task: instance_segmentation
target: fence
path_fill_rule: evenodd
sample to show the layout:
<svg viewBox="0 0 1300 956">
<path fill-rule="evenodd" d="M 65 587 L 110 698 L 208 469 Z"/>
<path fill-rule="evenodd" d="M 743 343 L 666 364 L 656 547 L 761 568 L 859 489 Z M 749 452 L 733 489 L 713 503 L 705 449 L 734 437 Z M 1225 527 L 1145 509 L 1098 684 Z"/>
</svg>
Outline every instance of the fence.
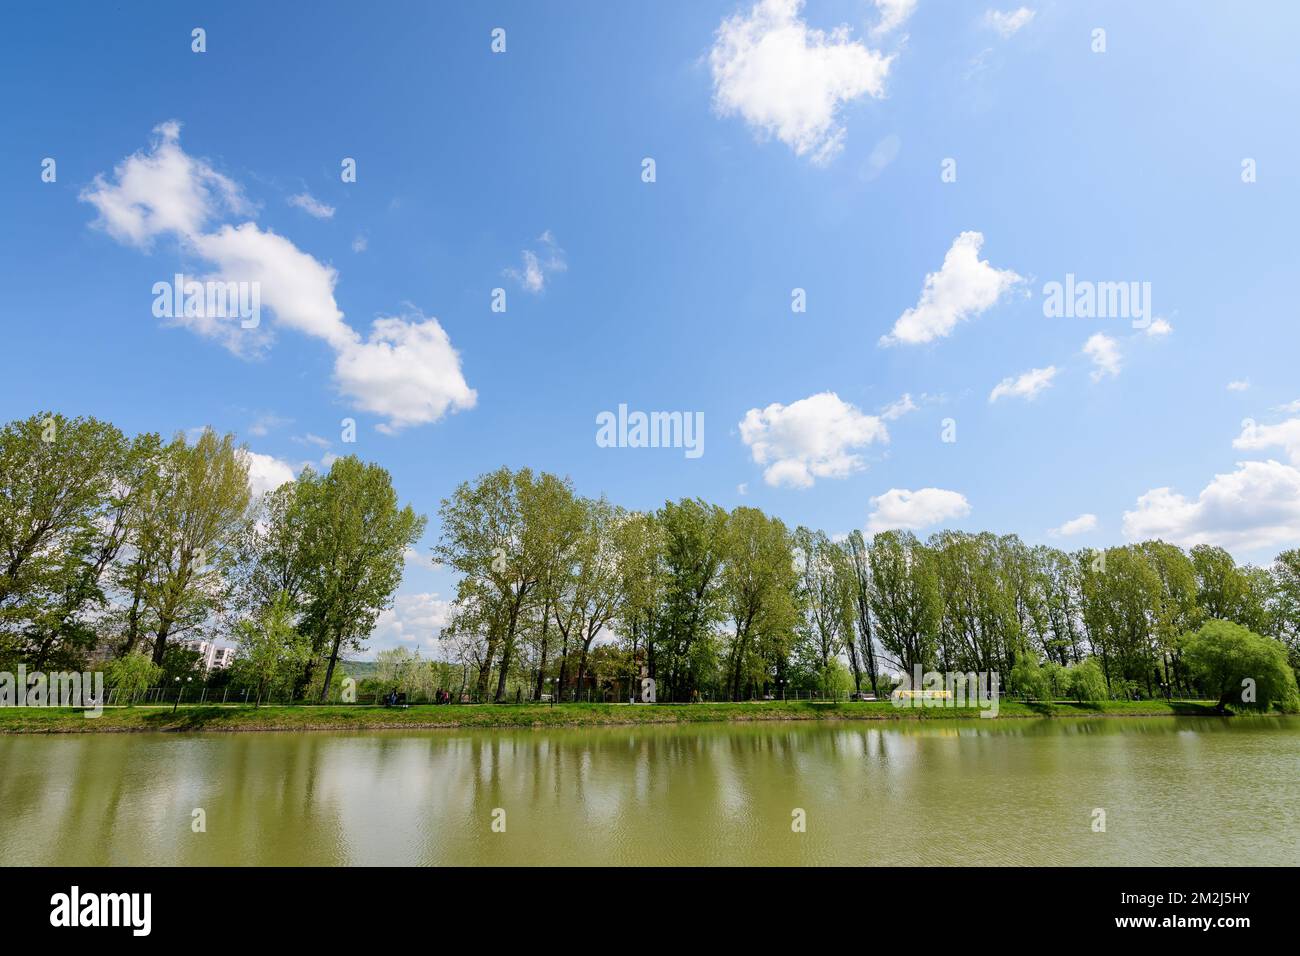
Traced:
<svg viewBox="0 0 1300 956">
<path fill-rule="evenodd" d="M 138 705 L 147 706 L 181 705 L 248 706 L 373 706 L 384 704 L 392 690 L 379 689 L 356 694 L 354 700 L 341 700 L 335 693 L 326 701 L 293 696 L 282 692 L 273 692 L 259 697 L 255 689 L 228 685 L 214 687 L 190 684 L 183 686 L 157 685 L 129 698 L 117 688 L 109 688 L 105 705 L 110 706 Z M 468 705 L 490 703 L 501 705 L 525 705 L 566 703 L 628 703 L 616 693 L 585 688 L 585 693 L 568 695 L 557 701 L 548 693 L 539 698 L 532 694 L 507 695 L 500 700 L 480 699 L 470 690 L 463 692 L 458 688 L 435 688 L 432 692 L 421 690 L 404 693 L 406 705 Z M 851 692 L 822 693 L 809 690 L 797 690 L 735 700 L 704 695 L 693 701 L 658 701 L 660 705 L 692 703 L 736 703 L 781 700 L 826 703 L 846 702 L 858 695 Z M 448 694 L 449 700 L 440 700 L 442 694 Z"/>
</svg>

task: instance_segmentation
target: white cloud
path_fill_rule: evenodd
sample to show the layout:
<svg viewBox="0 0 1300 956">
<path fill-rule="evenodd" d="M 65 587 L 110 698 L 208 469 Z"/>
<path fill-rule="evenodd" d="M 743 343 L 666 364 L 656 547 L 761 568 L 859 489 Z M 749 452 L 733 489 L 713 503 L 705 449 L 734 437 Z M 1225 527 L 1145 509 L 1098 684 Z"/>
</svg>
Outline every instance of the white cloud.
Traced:
<svg viewBox="0 0 1300 956">
<path fill-rule="evenodd" d="M 114 167 L 115 183 L 109 183 L 102 174 L 95 175 L 92 185 L 81 190 L 79 199 L 95 206 L 101 217 L 95 222 L 118 241 L 142 248 L 150 248 L 153 238 L 166 232 L 188 237 L 197 234 L 212 216 L 223 209 L 241 215 L 251 210 L 236 184 L 203 161 L 189 156 L 179 146 L 180 122 L 168 121 L 154 128 L 155 137 L 150 152 L 137 152 Z"/>
<path fill-rule="evenodd" d="M 402 554 L 405 566 L 418 567 L 427 570 L 438 570 L 443 566 L 430 554 L 425 554 L 412 547 L 407 547 Z"/>
<path fill-rule="evenodd" d="M 1115 339 L 1102 333 L 1095 333 L 1084 343 L 1083 352 L 1093 361 L 1094 369 L 1090 374 L 1094 382 L 1100 381 L 1108 375 L 1113 377 L 1118 375 L 1121 367 L 1119 344 Z"/>
<path fill-rule="evenodd" d="M 737 487 L 737 493 L 743 496 L 748 494 L 748 483 L 740 483 Z"/>
<path fill-rule="evenodd" d="M 1250 388 L 1250 384 L 1248 380 L 1235 380 L 1229 382 L 1226 387 L 1229 391 L 1243 392 Z"/>
<path fill-rule="evenodd" d="M 980 314 L 992 307 L 1004 293 L 1023 280 L 1015 271 L 995 269 L 987 260 L 979 260 L 979 253 L 985 237 L 977 231 L 966 231 L 957 237 L 946 254 L 940 270 L 926 276 L 922 292 L 917 305 L 906 310 L 895 323 L 891 332 L 880 339 L 880 345 L 921 344 L 949 335 L 958 322 Z"/>
<path fill-rule="evenodd" d="M 474 407 L 478 395 L 464 380 L 458 354 L 436 318 L 426 318 L 417 311 L 402 317 L 385 317 L 375 320 L 368 341 L 350 343 L 340 350 L 335 365 L 335 376 L 341 391 L 355 400 L 360 409 L 384 416 L 388 421 L 380 430 L 391 433 L 408 426 L 436 422 L 447 413 Z"/>
<path fill-rule="evenodd" d="M 251 221 L 238 226 L 224 225 L 212 233 L 192 237 L 193 248 L 201 255 L 217 265 L 216 274 L 206 277 L 223 281 L 257 282 L 262 305 L 273 310 L 278 323 L 324 340 L 337 349 L 356 339 L 356 334 L 345 322 L 334 296 L 337 272 L 296 247 L 291 241 L 271 231 L 264 231 Z M 221 329 L 230 334 L 237 345 L 241 330 L 234 327 L 237 323 L 229 319 L 207 317 L 198 320 L 195 330 L 209 335 Z"/>
<path fill-rule="evenodd" d="M 862 459 L 852 450 L 888 440 L 887 430 L 880 418 L 864 414 L 851 404 L 843 402 L 834 392 L 823 392 L 787 405 L 773 403 L 763 409 L 751 408 L 739 426 L 743 442 L 749 446 L 754 463 L 765 466 L 764 479 L 768 485 L 810 488 L 817 478 L 841 478 L 864 467 Z"/>
<path fill-rule="evenodd" d="M 1243 423 L 1243 431 L 1233 442 L 1233 447 L 1241 450 L 1256 451 L 1280 446 L 1285 450 L 1292 464 L 1300 466 L 1300 418 L 1292 418 L 1279 423 L 1268 425 L 1261 425 L 1249 420 Z"/>
<path fill-rule="evenodd" d="M 915 530 L 969 515 L 971 507 L 964 495 L 954 491 L 935 488 L 923 488 L 915 491 L 894 488 L 869 500 L 873 509 L 868 519 L 867 530 L 873 534 L 888 530 Z"/>
<path fill-rule="evenodd" d="M 1273 410 L 1287 413 L 1295 413 L 1300 412 L 1300 398 L 1289 403 L 1280 406 L 1276 406 Z"/>
<path fill-rule="evenodd" d="M 759 0 L 746 15 L 739 13 L 721 22 L 709 57 L 714 85 L 714 106 L 719 115 L 740 115 L 762 135 L 774 135 L 800 156 L 809 156 L 814 163 L 826 163 L 841 149 L 846 130 L 836 117 L 840 106 L 864 95 L 879 98 L 893 58 L 850 38 L 851 29 L 843 24 L 828 33 L 811 27 L 799 16 L 804 0 Z M 886 5 L 895 10 L 903 5 L 895 1 Z"/>
<path fill-rule="evenodd" d="M 315 218 L 322 219 L 332 218 L 335 213 L 335 208 L 316 199 L 307 192 L 288 197 L 288 203 L 302 210 Z"/>
<path fill-rule="evenodd" d="M 206 232 L 207 224 L 223 211 L 242 213 L 249 209 L 236 185 L 203 162 L 185 154 L 179 144 L 179 123 L 159 125 L 151 151 L 130 156 L 115 168 L 115 184 L 98 175 L 80 197 L 100 210 L 99 224 L 120 241 L 146 248 L 157 235 L 174 234 L 184 250 L 213 264 L 216 270 L 204 279 L 256 283 L 261 303 L 273 313 L 277 324 L 325 341 L 335 352 L 336 385 L 362 408 L 389 418 L 381 427 L 390 430 L 439 420 L 447 411 L 473 407 L 476 395 L 463 379 L 458 355 L 437 319 L 420 316 L 416 319 L 380 318 L 365 341 L 345 320 L 333 294 L 339 273 L 298 248 L 293 242 L 250 221 L 237 225 L 226 223 Z M 235 317 L 180 317 L 171 321 L 218 340 L 240 355 L 267 348 L 273 336 L 266 323 L 246 330 Z M 554 246 L 547 232 L 542 242 Z"/>
<path fill-rule="evenodd" d="M 351 243 L 352 252 L 359 253 L 366 251 L 368 244 L 368 240 L 366 236 L 362 235 L 358 235 Z"/>
<path fill-rule="evenodd" d="M 896 420 L 913 411 L 917 410 L 918 406 L 913 400 L 910 393 L 904 393 L 900 398 L 886 406 L 880 413 L 880 417 L 887 421 Z"/>
<path fill-rule="evenodd" d="M 307 433 L 301 436 L 294 436 L 293 440 L 300 443 L 307 444 L 311 444 L 324 449 L 328 449 L 331 444 L 330 440 L 314 434 L 315 433 Z"/>
<path fill-rule="evenodd" d="M 1091 531 L 1096 529 L 1098 522 L 1097 515 L 1089 513 L 1084 513 L 1073 519 L 1066 521 L 1060 526 L 1049 531 L 1052 536 L 1071 536 Z"/>
<path fill-rule="evenodd" d="M 1036 12 L 1031 9 L 1023 6 L 1011 11 L 999 11 L 991 9 L 985 12 L 984 24 L 999 33 L 1004 39 L 1010 37 L 1033 20 Z"/>
<path fill-rule="evenodd" d="M 525 290 L 534 294 L 540 294 L 544 289 L 548 276 L 554 273 L 566 271 L 567 267 L 564 250 L 557 245 L 551 232 L 547 229 L 539 238 L 540 250 L 526 249 L 522 251 L 522 269 L 504 269 L 504 274 L 520 283 Z"/>
<path fill-rule="evenodd" d="M 1173 330 L 1172 325 L 1166 320 L 1162 318 L 1156 318 L 1143 330 L 1145 335 L 1149 337 L 1162 337 L 1170 334 Z"/>
<path fill-rule="evenodd" d="M 263 437 L 273 430 L 291 423 L 293 420 L 270 413 L 266 413 L 258 416 L 248 428 L 248 434 L 257 437 Z"/>
<path fill-rule="evenodd" d="M 893 163 L 900 153 L 902 143 L 900 137 L 896 134 L 889 134 L 877 142 L 860 172 L 860 179 L 865 182 L 870 182 L 877 178 L 887 167 Z"/>
<path fill-rule="evenodd" d="M 1021 397 L 1031 401 L 1042 391 L 1049 387 L 1058 370 L 1054 365 L 1043 368 L 1032 369 L 1018 376 L 1007 377 L 994 387 L 987 400 L 992 403 L 1003 397 Z"/>
<path fill-rule="evenodd" d="M 1234 472 L 1216 475 L 1193 501 L 1167 487 L 1152 489 L 1138 498 L 1135 509 L 1123 514 L 1123 531 L 1132 540 L 1158 538 L 1185 546 L 1208 543 L 1234 550 L 1273 549 L 1300 543 L 1300 470 L 1273 460 L 1238 462 Z"/>
<path fill-rule="evenodd" d="M 426 648 L 435 648 L 442 630 L 450 621 L 452 612 L 452 602 L 441 599 L 433 592 L 398 594 L 392 607 L 381 612 L 371 636 L 372 643 L 371 651 L 413 644 L 422 645 Z"/>
<path fill-rule="evenodd" d="M 250 489 L 255 497 L 279 487 L 285 483 L 295 480 L 295 469 L 286 462 L 269 455 L 248 451 L 248 456 Z"/>
<path fill-rule="evenodd" d="M 910 17 L 916 8 L 917 0 L 875 0 L 875 4 L 880 12 L 880 22 L 871 30 L 872 36 L 882 36 L 902 26 Z"/>
</svg>

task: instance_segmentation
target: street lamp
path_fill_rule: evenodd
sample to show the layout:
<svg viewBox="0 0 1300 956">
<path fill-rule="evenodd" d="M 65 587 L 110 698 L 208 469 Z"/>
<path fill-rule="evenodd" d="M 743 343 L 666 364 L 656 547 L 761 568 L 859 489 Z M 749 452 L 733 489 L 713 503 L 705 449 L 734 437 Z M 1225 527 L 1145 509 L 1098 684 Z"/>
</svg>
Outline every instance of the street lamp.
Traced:
<svg viewBox="0 0 1300 956">
<path fill-rule="evenodd" d="M 173 710 L 173 714 L 176 713 L 177 708 L 184 690 L 184 685 L 181 684 L 181 679 L 178 675 L 175 680 L 178 685 L 178 692 L 176 701 L 174 703 Z M 187 684 L 192 681 L 192 677 L 187 677 L 185 678 Z"/>
</svg>

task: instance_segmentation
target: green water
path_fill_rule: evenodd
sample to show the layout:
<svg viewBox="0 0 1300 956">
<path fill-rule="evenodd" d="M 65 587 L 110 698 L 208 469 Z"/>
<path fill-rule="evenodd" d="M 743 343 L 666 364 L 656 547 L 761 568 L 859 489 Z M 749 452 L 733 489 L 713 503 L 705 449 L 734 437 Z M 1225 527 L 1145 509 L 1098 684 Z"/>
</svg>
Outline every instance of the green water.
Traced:
<svg viewBox="0 0 1300 956">
<path fill-rule="evenodd" d="M 1300 718 L 1128 719 L 745 724 L 527 731 L 0 736 L 0 863 L 7 865 L 192 864 L 902 864 L 1241 865 L 1300 864 Z M 804 810 L 806 833 L 791 832 L 795 808 Z M 206 832 L 193 832 L 194 809 L 205 811 Z M 1105 832 L 1093 831 L 1095 809 L 1105 810 Z M 504 810 L 505 833 L 491 829 L 496 809 Z"/>
</svg>

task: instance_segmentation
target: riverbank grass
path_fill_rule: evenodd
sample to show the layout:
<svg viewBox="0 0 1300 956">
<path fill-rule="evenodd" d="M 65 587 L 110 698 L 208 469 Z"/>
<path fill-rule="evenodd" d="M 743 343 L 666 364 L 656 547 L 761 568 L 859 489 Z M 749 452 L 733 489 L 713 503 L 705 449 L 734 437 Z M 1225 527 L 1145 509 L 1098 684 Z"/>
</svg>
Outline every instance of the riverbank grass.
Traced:
<svg viewBox="0 0 1300 956">
<path fill-rule="evenodd" d="M 618 704 L 416 705 L 403 709 L 369 705 L 312 705 L 251 707 L 243 705 L 182 705 L 173 712 L 171 705 L 105 708 L 101 716 L 89 719 L 82 710 L 61 708 L 0 707 L 0 733 L 25 733 L 352 730 L 448 728 L 509 728 L 665 724 L 735 721 L 979 719 L 980 708 L 931 708 L 895 707 L 890 701 L 854 702 L 758 701 L 754 702 L 641 705 Z M 999 702 L 998 719 L 1073 717 L 1216 716 L 1212 701 L 1024 702 L 1004 699 Z"/>
</svg>

